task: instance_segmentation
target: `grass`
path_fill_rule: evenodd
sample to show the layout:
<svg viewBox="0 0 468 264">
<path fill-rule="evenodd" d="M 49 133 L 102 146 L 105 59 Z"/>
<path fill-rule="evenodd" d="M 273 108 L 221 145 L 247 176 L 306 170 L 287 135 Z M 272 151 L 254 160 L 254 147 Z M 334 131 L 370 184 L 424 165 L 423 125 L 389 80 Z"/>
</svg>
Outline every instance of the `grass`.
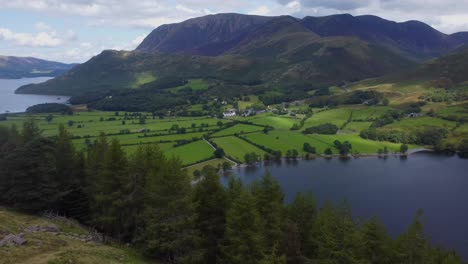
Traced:
<svg viewBox="0 0 468 264">
<path fill-rule="evenodd" d="M 223 158 L 224 159 L 214 159 L 204 162 L 193 165 L 186 168 L 185 168 L 189 176 L 192 176 L 195 171 L 197 170 L 201 171 L 205 166 L 212 166 L 216 168 L 219 166 L 222 166 L 223 163 L 228 162 L 233 166 L 236 165 L 227 160 Z"/>
<path fill-rule="evenodd" d="M 302 119 L 285 116 L 267 115 L 265 115 L 258 118 L 250 119 L 249 121 L 255 124 L 272 126 L 276 129 L 290 129 L 295 123 L 299 123 Z"/>
<path fill-rule="evenodd" d="M 190 79 L 187 84 L 180 86 L 168 89 L 168 90 L 173 92 L 177 92 L 182 89 L 190 87 L 193 90 L 207 90 L 210 84 L 206 80 L 202 79 Z"/>
<path fill-rule="evenodd" d="M 344 128 L 342 132 L 347 133 L 354 133 L 358 134 L 362 131 L 369 128 L 372 124 L 372 122 L 349 122 Z"/>
<path fill-rule="evenodd" d="M 5 247 L 0 248 L 0 263 L 5 264 L 15 263 L 34 264 L 57 264 L 76 263 L 81 264 L 120 263 L 140 264 L 147 263 L 155 263 L 146 260 L 135 251 L 127 247 L 115 245 L 104 245 L 91 242 L 85 242 L 65 236 L 58 236 L 54 234 L 45 232 L 29 233 L 22 231 L 25 227 L 33 225 L 42 225 L 55 224 L 65 233 L 85 234 L 87 231 L 79 227 L 70 227 L 68 223 L 53 221 L 39 217 L 19 213 L 0 207 L 0 232 L 16 234 L 24 233 L 24 238 L 28 241 L 26 245 L 5 248 Z"/>
<path fill-rule="evenodd" d="M 425 117 L 411 118 L 405 118 L 399 121 L 385 126 L 380 129 L 386 129 L 402 131 L 406 131 L 406 132 L 419 130 L 423 128 L 445 128 L 449 130 L 456 126 L 456 122 L 444 120 L 439 118 L 424 116 Z"/>
<path fill-rule="evenodd" d="M 250 101 L 239 101 L 238 104 L 239 110 L 242 111 L 254 105 L 255 104 L 260 103 L 258 96 L 252 96 L 254 95 L 250 96 L 249 97 Z"/>
<path fill-rule="evenodd" d="M 304 128 L 306 128 L 323 124 L 327 123 L 331 123 L 336 125 L 336 126 L 340 128 L 349 118 L 351 114 L 352 110 L 347 108 L 335 108 L 337 109 L 333 109 L 322 111 L 318 113 L 313 114 L 313 116 L 307 119 L 304 125 Z"/>
<path fill-rule="evenodd" d="M 238 134 L 250 133 L 251 132 L 260 131 L 264 129 L 262 127 L 244 124 L 238 124 L 233 126 L 215 133 L 210 136 L 213 137 L 218 137 L 231 135 Z"/>
<path fill-rule="evenodd" d="M 151 72 L 143 72 L 135 74 L 135 81 L 133 85 L 131 85 L 131 88 L 137 88 L 144 84 L 155 81 L 157 79 L 155 75 Z"/>
<path fill-rule="evenodd" d="M 245 141 L 234 136 L 226 136 L 228 137 L 215 138 L 211 140 L 216 143 L 218 147 L 223 148 L 227 156 L 231 157 L 236 160 L 240 161 L 244 161 L 244 156 L 245 154 L 253 152 L 262 156 L 266 153 L 264 151 L 250 144 Z"/>
<path fill-rule="evenodd" d="M 304 135 L 298 132 L 293 132 L 295 133 L 284 131 L 272 131 L 266 135 L 263 133 L 256 133 L 245 135 L 248 139 L 273 150 L 281 150 L 284 156 L 287 150 L 297 149 L 300 155 L 305 154 L 303 150 L 303 144 L 307 142 L 312 146 L 316 148 L 317 153 L 321 154 L 324 153 L 325 149 L 330 148 L 336 153 L 334 147 L 334 141 L 338 140 L 342 142 L 349 141 L 353 147 L 352 153 L 363 153 L 367 154 L 376 153 L 377 151 L 385 146 L 391 151 L 397 151 L 401 145 L 396 143 L 374 141 L 363 139 L 356 135 Z M 417 146 L 409 146 L 413 148 Z"/>
<path fill-rule="evenodd" d="M 214 150 L 203 140 L 199 140 L 194 142 L 170 149 L 164 153 L 170 156 L 175 156 L 181 159 L 183 165 L 193 164 L 213 157 Z"/>
</svg>

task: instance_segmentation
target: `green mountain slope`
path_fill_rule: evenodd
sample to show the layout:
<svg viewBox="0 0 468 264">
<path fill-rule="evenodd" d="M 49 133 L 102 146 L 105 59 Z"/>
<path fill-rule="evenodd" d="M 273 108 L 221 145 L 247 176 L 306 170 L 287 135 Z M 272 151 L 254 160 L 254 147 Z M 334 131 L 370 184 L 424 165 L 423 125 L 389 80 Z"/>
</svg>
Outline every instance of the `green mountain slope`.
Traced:
<svg viewBox="0 0 468 264">
<path fill-rule="evenodd" d="M 380 46 L 371 44 L 354 37 L 328 37 L 322 38 L 305 27 L 295 18 L 285 16 L 272 19 L 260 26 L 222 56 L 203 56 L 178 53 L 155 53 L 106 51 L 87 62 L 76 67 L 65 75 L 41 84 L 25 86 L 19 89 L 17 93 L 56 94 L 77 96 L 92 92 L 102 92 L 142 87 L 158 79 L 172 78 L 189 79 L 214 79 L 224 83 L 261 86 L 267 90 L 271 88 L 279 89 L 284 93 L 291 92 L 291 89 L 302 91 L 316 89 L 324 86 L 335 85 L 383 75 L 412 67 L 414 63 Z"/>
<path fill-rule="evenodd" d="M 67 64 L 56 62 L 43 60 L 35 58 L 29 57 L 0 56 L 0 78 L 14 79 L 19 78 L 33 77 L 52 76 L 52 77 L 60 75 L 66 72 L 76 65 L 74 64 Z"/>
</svg>

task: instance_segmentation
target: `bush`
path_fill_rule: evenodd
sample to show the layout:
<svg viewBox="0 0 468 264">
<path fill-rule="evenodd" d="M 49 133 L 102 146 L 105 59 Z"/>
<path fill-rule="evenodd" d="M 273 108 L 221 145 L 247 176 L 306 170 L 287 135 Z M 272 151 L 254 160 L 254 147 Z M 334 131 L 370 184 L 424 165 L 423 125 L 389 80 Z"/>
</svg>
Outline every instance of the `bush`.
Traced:
<svg viewBox="0 0 468 264">
<path fill-rule="evenodd" d="M 325 123 L 327 124 L 324 124 L 307 128 L 302 132 L 305 134 L 336 134 L 338 130 L 338 128 L 336 125 L 329 123 Z"/>
<path fill-rule="evenodd" d="M 312 146 L 308 143 L 304 143 L 303 146 L 303 150 L 308 153 L 315 154 L 316 152 L 316 151 L 315 147 Z"/>
<path fill-rule="evenodd" d="M 27 108 L 26 112 L 29 113 L 56 113 L 69 114 L 73 114 L 73 113 L 70 107 L 66 105 L 57 103 L 47 103 L 43 104 L 38 104 Z"/>
</svg>

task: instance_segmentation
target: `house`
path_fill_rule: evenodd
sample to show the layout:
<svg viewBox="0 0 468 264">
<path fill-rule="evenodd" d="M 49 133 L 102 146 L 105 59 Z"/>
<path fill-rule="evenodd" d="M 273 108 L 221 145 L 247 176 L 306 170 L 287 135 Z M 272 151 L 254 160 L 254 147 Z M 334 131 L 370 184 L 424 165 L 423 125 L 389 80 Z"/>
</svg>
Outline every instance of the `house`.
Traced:
<svg viewBox="0 0 468 264">
<path fill-rule="evenodd" d="M 234 109 L 230 109 L 228 110 L 224 112 L 223 111 L 223 116 L 224 118 L 229 117 L 236 116 L 236 110 Z"/>
<path fill-rule="evenodd" d="M 421 114 L 413 112 L 410 113 L 406 116 L 409 118 L 414 118 L 422 116 L 421 115 Z"/>
</svg>

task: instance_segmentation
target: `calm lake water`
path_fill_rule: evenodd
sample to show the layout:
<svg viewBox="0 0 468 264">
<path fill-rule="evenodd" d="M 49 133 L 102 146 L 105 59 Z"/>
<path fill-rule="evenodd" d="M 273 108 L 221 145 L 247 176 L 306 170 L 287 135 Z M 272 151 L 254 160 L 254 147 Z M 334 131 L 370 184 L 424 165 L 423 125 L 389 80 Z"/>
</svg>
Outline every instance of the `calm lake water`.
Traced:
<svg viewBox="0 0 468 264">
<path fill-rule="evenodd" d="M 30 106 L 43 103 L 66 103 L 70 98 L 66 96 L 57 96 L 35 95 L 30 95 L 16 94 L 14 93 L 17 88 L 24 85 L 34 83 L 40 83 L 52 79 L 49 77 L 40 77 L 36 78 L 10 79 L 0 79 L 0 114 L 4 113 L 8 111 L 13 113 L 18 112 L 23 112 Z"/>
<path fill-rule="evenodd" d="M 395 236 L 403 232 L 412 221 L 416 211 L 420 208 L 424 210 L 425 225 L 425 231 L 435 245 L 442 245 L 447 248 L 454 248 L 467 260 L 468 254 L 468 160 L 454 155 L 450 156 L 427 153 L 419 153 L 410 156 L 406 159 L 391 157 L 384 159 L 373 157 L 358 158 L 345 161 L 337 159 L 319 159 L 308 161 L 287 162 L 283 161 L 281 165 L 277 164 L 252 168 L 237 168 L 232 171 L 246 183 L 251 183 L 258 179 L 268 171 L 276 178 L 284 190 L 287 202 L 291 201 L 297 192 L 312 192 L 319 205 L 326 201 L 330 201 L 336 204 L 345 200 L 351 204 L 354 215 L 366 219 L 376 215 L 385 224 L 391 235 Z M 228 177 L 222 177 L 223 184 L 228 183 Z"/>
</svg>

